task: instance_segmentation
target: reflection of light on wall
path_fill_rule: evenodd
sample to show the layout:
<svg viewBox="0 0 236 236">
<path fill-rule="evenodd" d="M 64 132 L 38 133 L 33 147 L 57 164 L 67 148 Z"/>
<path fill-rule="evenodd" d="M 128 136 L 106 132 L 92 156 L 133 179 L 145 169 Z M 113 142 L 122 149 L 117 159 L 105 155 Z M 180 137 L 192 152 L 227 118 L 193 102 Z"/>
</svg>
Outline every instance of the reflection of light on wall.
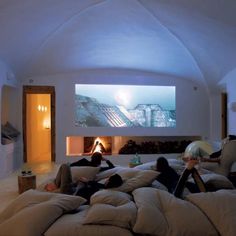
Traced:
<svg viewBox="0 0 236 236">
<path fill-rule="evenodd" d="M 50 129 L 50 119 L 48 118 L 49 119 L 44 119 L 43 123 L 43 127 L 46 129 Z"/>
<path fill-rule="evenodd" d="M 39 110 L 37 111 L 43 112 L 47 112 L 47 106 L 39 105 L 38 105 L 37 109 Z"/>
</svg>

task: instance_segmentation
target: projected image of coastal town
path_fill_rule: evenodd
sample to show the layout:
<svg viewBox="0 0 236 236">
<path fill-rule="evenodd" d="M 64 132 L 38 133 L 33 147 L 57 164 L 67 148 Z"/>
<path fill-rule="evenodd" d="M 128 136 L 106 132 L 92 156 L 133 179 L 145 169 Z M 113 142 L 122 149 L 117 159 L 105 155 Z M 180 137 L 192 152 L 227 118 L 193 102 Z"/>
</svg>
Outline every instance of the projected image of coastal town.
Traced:
<svg viewBox="0 0 236 236">
<path fill-rule="evenodd" d="M 175 127 L 176 125 L 175 87 L 176 86 L 148 86 L 114 85 L 105 85 L 75 84 L 75 101 L 76 125 L 80 127 Z"/>
</svg>

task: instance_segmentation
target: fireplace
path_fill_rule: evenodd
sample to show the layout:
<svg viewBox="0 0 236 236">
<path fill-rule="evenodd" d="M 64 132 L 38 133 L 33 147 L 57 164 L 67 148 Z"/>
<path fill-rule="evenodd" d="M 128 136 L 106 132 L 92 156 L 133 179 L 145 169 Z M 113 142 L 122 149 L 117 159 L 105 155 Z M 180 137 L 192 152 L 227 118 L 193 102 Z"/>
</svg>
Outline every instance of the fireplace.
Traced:
<svg viewBox="0 0 236 236">
<path fill-rule="evenodd" d="M 91 137 L 81 136 L 66 136 L 66 154 L 68 157 L 79 156 L 91 156 L 92 153 L 96 151 L 102 152 L 103 155 L 111 155 L 134 154 L 136 153 L 143 154 L 174 153 L 183 152 L 187 144 L 193 141 L 197 140 L 201 140 L 201 136 L 95 136 Z"/>
<path fill-rule="evenodd" d="M 100 137 L 84 137 L 84 155 L 91 155 L 95 152 L 99 152 L 103 154 L 104 155 L 111 155 L 112 153 L 112 137 L 107 136 L 104 136 Z"/>
</svg>

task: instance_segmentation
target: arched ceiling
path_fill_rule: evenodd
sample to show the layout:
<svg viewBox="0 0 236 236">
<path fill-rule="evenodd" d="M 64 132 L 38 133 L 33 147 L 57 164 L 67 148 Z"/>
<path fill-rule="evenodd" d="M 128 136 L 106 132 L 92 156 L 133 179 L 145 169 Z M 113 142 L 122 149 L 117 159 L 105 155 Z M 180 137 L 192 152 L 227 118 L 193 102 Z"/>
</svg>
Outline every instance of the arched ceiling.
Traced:
<svg viewBox="0 0 236 236">
<path fill-rule="evenodd" d="M 206 85 L 211 89 L 215 89 L 219 81 L 228 73 L 236 67 L 236 0 L 101 0 L 46 0 L 42 1 L 22 0 L 0 0 L 0 59 L 6 62 L 13 70 L 18 77 L 24 77 L 76 72 L 82 69 L 111 69 L 111 68 L 153 72 L 197 81 Z"/>
</svg>

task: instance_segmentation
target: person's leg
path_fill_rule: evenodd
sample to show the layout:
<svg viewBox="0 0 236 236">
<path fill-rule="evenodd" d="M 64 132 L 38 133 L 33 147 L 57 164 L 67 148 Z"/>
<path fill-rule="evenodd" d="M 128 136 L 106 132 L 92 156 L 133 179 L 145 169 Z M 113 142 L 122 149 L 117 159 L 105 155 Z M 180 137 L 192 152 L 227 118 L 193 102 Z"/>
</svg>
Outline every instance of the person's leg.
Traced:
<svg viewBox="0 0 236 236">
<path fill-rule="evenodd" d="M 70 166 L 66 164 L 62 164 L 60 167 L 55 180 L 55 183 L 60 190 L 61 193 L 71 194 L 73 193 L 72 184 L 72 178 L 71 173 Z"/>
<path fill-rule="evenodd" d="M 208 191 L 206 189 L 206 187 L 203 181 L 198 172 L 194 167 L 192 170 L 192 176 L 195 182 L 195 183 L 197 186 L 199 190 L 199 192 L 204 192 Z"/>
<path fill-rule="evenodd" d="M 192 170 L 187 168 L 185 168 L 185 169 L 180 177 L 175 189 L 173 193 L 174 195 L 175 196 L 179 198 L 180 198 L 183 192 L 185 186 L 185 182 L 186 183 L 189 176 L 192 172 Z"/>
<path fill-rule="evenodd" d="M 64 164 L 60 166 L 56 176 L 55 181 L 54 181 L 56 186 L 58 187 L 56 188 L 60 188 L 61 182 L 61 177 L 62 167 Z"/>
</svg>

